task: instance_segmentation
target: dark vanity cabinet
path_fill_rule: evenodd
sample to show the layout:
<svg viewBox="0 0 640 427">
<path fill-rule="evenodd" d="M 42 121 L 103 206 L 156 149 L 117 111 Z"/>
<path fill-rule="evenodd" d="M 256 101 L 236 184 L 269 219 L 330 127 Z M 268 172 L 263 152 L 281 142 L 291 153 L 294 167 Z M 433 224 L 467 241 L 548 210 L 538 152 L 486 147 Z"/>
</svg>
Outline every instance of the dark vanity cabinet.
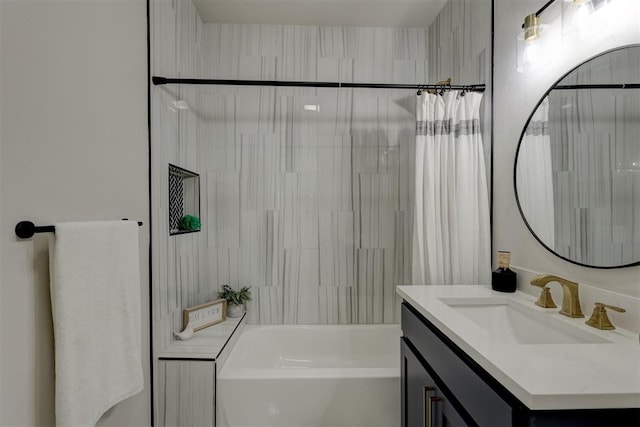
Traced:
<svg viewBox="0 0 640 427">
<path fill-rule="evenodd" d="M 536 427 L 545 426 L 571 427 L 604 426 L 611 427 L 640 426 L 640 410 L 634 409 L 533 410 L 528 408 L 407 302 L 402 303 L 401 369 L 402 427 L 444 427 L 455 426 L 505 427 L 518 426 Z"/>
<path fill-rule="evenodd" d="M 404 415 L 402 427 L 431 426 L 481 426 L 502 427 L 511 426 L 514 415 L 520 408 L 513 402 L 508 402 L 475 372 L 480 366 L 475 367 L 472 360 L 464 360 L 465 356 L 458 348 L 458 353 L 447 344 L 448 339 L 439 330 L 408 304 L 404 302 L 402 308 L 402 390 L 403 394 L 402 411 Z M 424 414 L 425 422 L 420 421 L 420 413 Z M 424 411 L 418 406 L 423 401 Z M 442 399 L 434 402 L 432 396 Z"/>
<path fill-rule="evenodd" d="M 412 348 L 410 342 L 402 337 L 401 346 L 402 368 L 402 399 L 403 403 L 402 420 L 402 427 L 417 426 L 450 426 L 455 427 L 467 425 L 462 416 L 451 403 L 449 394 L 444 391 L 440 382 L 434 379 L 434 373 L 428 365 Z"/>
</svg>

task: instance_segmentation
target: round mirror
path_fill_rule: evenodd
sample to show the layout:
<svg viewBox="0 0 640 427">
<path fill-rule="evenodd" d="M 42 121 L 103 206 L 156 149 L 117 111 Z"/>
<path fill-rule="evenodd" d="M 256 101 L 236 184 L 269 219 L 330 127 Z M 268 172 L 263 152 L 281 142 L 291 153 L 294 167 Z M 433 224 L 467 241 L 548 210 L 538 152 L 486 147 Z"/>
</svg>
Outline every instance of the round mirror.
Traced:
<svg viewBox="0 0 640 427">
<path fill-rule="evenodd" d="M 517 152 L 514 179 L 519 209 L 529 229 L 540 243 L 557 256 L 579 265 L 601 268 L 614 268 L 640 264 L 640 45 L 633 45 L 607 52 L 592 59 L 573 69 L 548 90 L 531 115 L 523 130 Z"/>
</svg>

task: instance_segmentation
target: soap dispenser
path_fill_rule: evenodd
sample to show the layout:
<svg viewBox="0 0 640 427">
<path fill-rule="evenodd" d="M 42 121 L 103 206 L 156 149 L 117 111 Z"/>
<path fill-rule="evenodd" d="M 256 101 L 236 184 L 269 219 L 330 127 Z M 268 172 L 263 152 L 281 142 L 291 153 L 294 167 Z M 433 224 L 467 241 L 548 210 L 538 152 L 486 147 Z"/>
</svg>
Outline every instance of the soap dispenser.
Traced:
<svg viewBox="0 0 640 427">
<path fill-rule="evenodd" d="M 509 269 L 511 253 L 506 251 L 498 251 L 497 260 L 498 258 L 498 268 L 492 272 L 492 289 L 496 291 L 505 292 L 515 292 L 517 287 L 517 277 L 516 273 Z"/>
</svg>

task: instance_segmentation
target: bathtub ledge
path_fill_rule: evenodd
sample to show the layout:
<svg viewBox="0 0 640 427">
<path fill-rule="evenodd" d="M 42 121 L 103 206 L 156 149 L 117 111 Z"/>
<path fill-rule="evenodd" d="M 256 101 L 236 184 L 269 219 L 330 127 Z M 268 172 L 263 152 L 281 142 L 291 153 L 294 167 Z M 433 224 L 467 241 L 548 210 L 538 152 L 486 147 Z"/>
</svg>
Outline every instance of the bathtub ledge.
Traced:
<svg viewBox="0 0 640 427">
<path fill-rule="evenodd" d="M 195 332 L 192 338 L 186 341 L 173 340 L 167 347 L 158 353 L 158 359 L 163 360 L 188 360 L 219 361 L 223 362 L 233 346 L 238 337 L 246 325 L 246 312 L 241 318 L 228 318 L 223 322 Z"/>
</svg>

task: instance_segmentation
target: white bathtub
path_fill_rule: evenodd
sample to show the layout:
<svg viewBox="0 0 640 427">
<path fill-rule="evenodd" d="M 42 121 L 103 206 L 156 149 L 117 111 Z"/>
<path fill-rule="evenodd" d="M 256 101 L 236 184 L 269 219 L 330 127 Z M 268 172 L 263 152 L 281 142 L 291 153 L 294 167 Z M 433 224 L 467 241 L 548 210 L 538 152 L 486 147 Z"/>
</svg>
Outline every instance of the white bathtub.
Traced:
<svg viewBox="0 0 640 427">
<path fill-rule="evenodd" d="M 400 325 L 345 325 L 291 326 L 247 326 L 229 356 L 217 380 L 217 427 L 311 427 L 396 427 L 400 425 L 400 368 L 399 339 L 401 335 Z"/>
</svg>

